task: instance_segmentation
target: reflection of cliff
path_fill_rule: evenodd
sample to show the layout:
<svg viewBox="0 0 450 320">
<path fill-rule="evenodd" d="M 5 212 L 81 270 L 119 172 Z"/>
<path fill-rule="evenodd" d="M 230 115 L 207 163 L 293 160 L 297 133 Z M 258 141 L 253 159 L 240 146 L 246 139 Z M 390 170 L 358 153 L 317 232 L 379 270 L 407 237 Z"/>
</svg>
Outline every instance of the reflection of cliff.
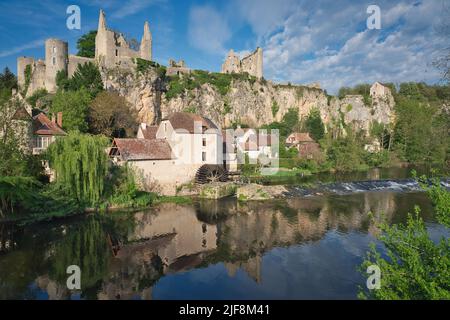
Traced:
<svg viewBox="0 0 450 320">
<path fill-rule="evenodd" d="M 339 232 L 362 231 L 377 232 L 368 216 L 369 212 L 380 213 L 374 216 L 379 221 L 382 212 L 389 222 L 396 209 L 393 193 L 366 193 L 349 196 L 306 198 L 295 198 L 280 202 L 271 202 L 224 203 L 224 206 L 229 213 L 226 220 L 218 223 L 218 248 L 216 255 L 208 258 L 211 263 L 224 261 L 229 275 L 234 275 L 239 268 L 247 272 L 256 282 L 260 282 L 260 268 L 261 256 L 267 251 L 278 246 L 287 246 L 312 241 L 318 241 L 330 230 L 335 230 Z"/>
<path fill-rule="evenodd" d="M 106 216 L 88 216 L 71 223 L 60 223 L 36 232 L 31 228 L 11 231 L 3 230 L 1 239 L 2 243 L 15 243 L 11 250 L 3 251 L 0 257 L 0 270 L 4 271 L 0 276 L 0 298 L 30 298 L 38 292 L 46 292 L 51 300 L 69 298 L 72 293 L 65 288 L 67 276 L 66 267 L 72 264 L 80 265 L 82 272 L 82 287 L 81 298 L 94 299 L 151 299 L 153 286 L 165 275 L 207 266 L 211 264 L 223 263 L 230 277 L 239 272 L 245 272 L 257 283 L 263 282 L 261 266 L 265 253 L 276 247 L 298 245 L 322 240 L 329 231 L 341 233 L 360 232 L 374 234 L 378 232 L 367 213 L 372 211 L 377 222 L 384 216 L 388 222 L 403 222 L 406 211 L 412 212 L 414 203 L 420 205 L 428 215 L 433 211 L 425 194 L 410 195 L 387 192 L 374 192 L 340 196 L 333 196 L 293 198 L 270 202 L 237 202 L 234 198 L 223 201 L 203 201 L 184 206 L 165 204 L 145 212 L 135 214 Z"/>
</svg>

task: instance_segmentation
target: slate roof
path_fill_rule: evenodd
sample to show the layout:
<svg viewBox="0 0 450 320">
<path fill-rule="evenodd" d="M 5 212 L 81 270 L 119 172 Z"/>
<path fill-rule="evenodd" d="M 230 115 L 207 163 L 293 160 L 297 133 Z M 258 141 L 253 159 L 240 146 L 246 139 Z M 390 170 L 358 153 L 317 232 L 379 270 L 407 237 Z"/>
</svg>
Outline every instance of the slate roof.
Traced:
<svg viewBox="0 0 450 320">
<path fill-rule="evenodd" d="M 123 160 L 167 160 L 172 159 L 172 151 L 170 146 L 166 140 L 162 139 L 152 139 L 154 140 L 131 138 L 133 139 L 123 139 L 115 138 L 113 142 L 113 146 L 110 151 L 110 155 L 120 155 Z M 118 154 L 112 154 L 118 150 Z"/>
<path fill-rule="evenodd" d="M 297 143 L 314 142 L 315 142 L 310 136 L 308 132 L 304 133 L 293 133 L 290 135 L 288 137 L 286 141 L 287 142 L 289 138 L 294 137 L 294 144 Z"/>
<path fill-rule="evenodd" d="M 181 112 L 177 112 L 164 119 L 169 121 L 174 129 L 174 130 L 181 129 L 187 130 L 190 133 L 194 133 L 194 122 L 201 122 L 205 130 L 212 129 L 218 129 L 214 122 L 209 119 L 196 114 Z"/>
<path fill-rule="evenodd" d="M 144 130 L 142 127 L 140 128 L 143 134 L 145 140 L 146 139 L 150 139 L 148 140 L 156 139 L 156 135 L 158 128 L 158 126 L 154 125 L 156 126 L 146 126 L 146 127 Z"/>
</svg>

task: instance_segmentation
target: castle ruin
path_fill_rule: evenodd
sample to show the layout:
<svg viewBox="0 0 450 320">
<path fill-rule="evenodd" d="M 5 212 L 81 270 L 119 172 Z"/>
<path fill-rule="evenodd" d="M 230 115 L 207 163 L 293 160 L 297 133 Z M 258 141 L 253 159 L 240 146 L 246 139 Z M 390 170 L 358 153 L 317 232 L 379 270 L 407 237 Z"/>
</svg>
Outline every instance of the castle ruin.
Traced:
<svg viewBox="0 0 450 320">
<path fill-rule="evenodd" d="M 79 65 L 91 62 L 103 67 L 112 68 L 116 66 L 127 67 L 134 65 L 134 59 L 139 58 L 152 61 L 152 37 L 148 22 L 144 23 L 144 32 L 139 49 L 133 50 L 122 34 L 108 29 L 104 12 L 100 10 L 97 34 L 95 41 L 95 58 L 89 58 L 68 54 L 68 43 L 58 39 L 50 38 L 45 41 L 45 60 L 40 59 L 36 60 L 31 57 L 19 57 L 17 60 L 17 70 L 18 84 L 21 89 L 27 87 L 26 96 L 30 96 L 38 89 L 45 89 L 51 93 L 56 92 L 56 76 L 59 71 L 63 71 L 70 77 L 73 75 Z"/>
<path fill-rule="evenodd" d="M 221 73 L 243 73 L 247 72 L 249 75 L 254 76 L 258 79 L 262 79 L 263 75 L 263 51 L 259 46 L 254 52 L 248 55 L 241 59 L 234 53 L 233 49 L 230 50 L 222 66 Z"/>
</svg>

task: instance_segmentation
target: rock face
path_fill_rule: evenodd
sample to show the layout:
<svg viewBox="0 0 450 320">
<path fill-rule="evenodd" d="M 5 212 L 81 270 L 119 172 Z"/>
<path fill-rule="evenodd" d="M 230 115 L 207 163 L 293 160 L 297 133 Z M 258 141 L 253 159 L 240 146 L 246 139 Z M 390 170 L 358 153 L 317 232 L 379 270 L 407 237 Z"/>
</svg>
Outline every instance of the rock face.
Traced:
<svg viewBox="0 0 450 320">
<path fill-rule="evenodd" d="M 246 184 L 237 188 L 236 192 L 236 196 L 239 201 L 265 200 L 273 199 L 276 198 L 283 197 L 284 194 L 288 192 L 285 186 L 277 185 L 271 186 L 267 186 L 256 184 Z"/>
<path fill-rule="evenodd" d="M 170 84 L 167 78 L 161 75 L 156 68 L 149 67 L 144 73 L 128 69 L 123 70 L 117 69 L 101 70 L 106 89 L 115 91 L 124 96 L 138 112 L 139 121 L 154 124 L 174 112 L 187 111 L 201 114 L 211 119 L 222 127 L 228 127 L 235 123 L 256 127 L 276 121 L 281 121 L 284 115 L 292 108 L 298 111 L 300 119 L 306 117 L 313 108 L 319 108 L 324 124 L 329 128 L 351 124 L 354 128 L 368 131 L 372 121 L 387 124 L 391 123 L 393 119 L 394 100 L 388 89 L 387 93 L 381 95 L 375 94 L 365 101 L 363 96 L 359 95 L 347 96 L 341 99 L 327 95 L 325 91 L 315 86 L 280 85 L 264 80 L 252 80 L 233 79 L 225 95 L 219 92 L 215 86 L 209 83 L 205 83 L 198 88 L 187 90 L 176 96 L 169 99 L 166 94 Z"/>
<path fill-rule="evenodd" d="M 145 73 L 136 72 L 133 70 L 116 68 L 114 69 L 101 69 L 102 79 L 106 90 L 117 92 L 119 95 L 124 96 L 131 106 L 135 108 L 137 112 L 139 122 L 154 124 L 161 120 L 161 97 L 166 85 L 154 68 L 148 68 Z"/>
</svg>

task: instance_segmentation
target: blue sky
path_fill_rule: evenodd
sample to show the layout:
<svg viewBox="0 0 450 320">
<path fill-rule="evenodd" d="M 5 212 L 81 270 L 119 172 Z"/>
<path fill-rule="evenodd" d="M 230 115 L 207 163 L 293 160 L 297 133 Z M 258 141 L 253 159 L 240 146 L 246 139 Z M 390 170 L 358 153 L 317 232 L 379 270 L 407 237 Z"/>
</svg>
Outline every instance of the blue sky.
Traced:
<svg viewBox="0 0 450 320">
<path fill-rule="evenodd" d="M 16 72 L 16 57 L 21 56 L 44 57 L 44 40 L 51 36 L 69 41 L 69 51 L 76 54 L 76 40 L 87 31 L 97 28 L 99 8 L 105 9 L 108 27 L 140 40 L 144 22 L 148 19 L 153 36 L 153 56 L 156 61 L 166 65 L 169 58 L 184 59 L 190 68 L 218 71 L 228 50 L 232 48 L 242 55 L 261 45 L 264 51 L 264 76 L 275 81 L 304 84 L 318 82 L 331 93 L 335 93 L 338 88 L 345 85 L 350 86 L 364 82 L 382 81 L 386 82 L 421 81 L 436 83 L 440 78 L 439 72 L 430 65 L 433 59 L 449 46 L 450 40 L 438 35 L 434 30 L 442 17 L 444 0 L 372 0 L 368 1 L 342 0 L 335 1 L 321 0 L 230 0 L 226 1 L 114 0 L 109 1 L 93 0 L 58 1 L 54 0 L 24 1 L 12 1 L 0 0 L 0 68 L 7 66 Z M 81 9 L 81 30 L 67 30 L 66 25 L 66 7 L 76 3 Z M 366 29 L 367 7 L 371 4 L 377 4 L 381 10 L 381 30 L 370 30 Z"/>
</svg>

